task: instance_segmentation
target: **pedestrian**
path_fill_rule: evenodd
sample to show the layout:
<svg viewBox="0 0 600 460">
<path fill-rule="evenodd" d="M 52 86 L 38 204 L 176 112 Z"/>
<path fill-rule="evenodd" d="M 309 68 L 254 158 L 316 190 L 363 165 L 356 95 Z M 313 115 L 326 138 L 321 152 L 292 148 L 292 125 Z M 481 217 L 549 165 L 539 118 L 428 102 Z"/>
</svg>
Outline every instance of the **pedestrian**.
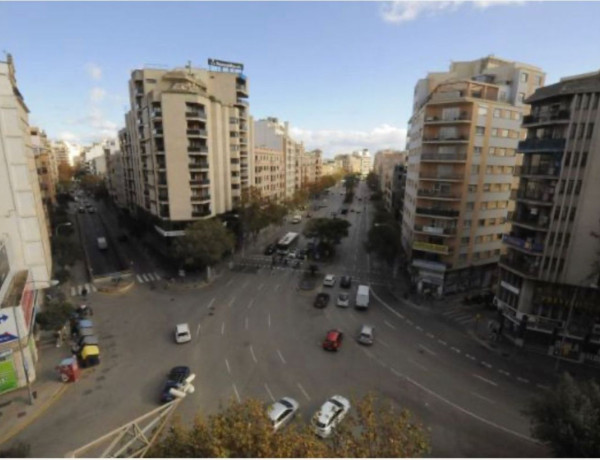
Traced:
<svg viewBox="0 0 600 460">
<path fill-rule="evenodd" d="M 81 296 L 84 298 L 86 298 L 88 293 L 87 289 L 84 287 L 81 291 Z"/>
</svg>

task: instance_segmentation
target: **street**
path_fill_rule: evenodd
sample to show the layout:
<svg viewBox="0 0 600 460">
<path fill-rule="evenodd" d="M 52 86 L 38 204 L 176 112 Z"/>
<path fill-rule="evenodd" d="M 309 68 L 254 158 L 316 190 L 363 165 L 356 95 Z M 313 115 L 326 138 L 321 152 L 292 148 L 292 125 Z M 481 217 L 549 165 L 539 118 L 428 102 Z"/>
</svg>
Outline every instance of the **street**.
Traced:
<svg viewBox="0 0 600 460">
<path fill-rule="evenodd" d="M 60 457 L 155 407 L 168 370 L 175 365 L 188 365 L 196 375 L 196 392 L 184 399 L 177 412 L 187 421 L 196 413 L 212 413 L 232 398 L 256 397 L 267 403 L 286 395 L 300 402 L 300 414 L 306 421 L 333 393 L 353 398 L 372 392 L 391 400 L 399 407 L 409 409 L 430 433 L 433 457 L 547 457 L 548 452 L 529 437 L 529 420 L 520 412 L 539 389 L 530 376 L 489 354 L 462 332 L 435 317 L 401 304 L 388 294 L 386 286 L 392 279 L 391 270 L 383 267 L 371 270 L 372 263 L 364 247 L 372 211 L 365 182 L 361 182 L 354 203 L 347 217 L 351 224 L 348 237 L 343 239 L 333 262 L 321 264 L 321 274 L 332 273 L 338 278 L 334 288 L 317 287 L 314 291 L 297 290 L 302 270 L 285 267 L 270 268 L 270 257 L 262 256 L 263 244 L 248 249 L 242 262 L 252 270 L 226 271 L 210 285 L 199 290 L 163 283 L 152 289 L 141 283 L 125 294 L 112 296 L 95 293 L 90 299 L 95 311 L 94 321 L 100 335 L 102 364 L 90 370 L 47 413 L 21 432 L 18 438 L 31 444 L 31 456 Z M 354 300 L 358 283 L 371 285 L 371 303 L 367 312 L 334 306 L 341 275 L 352 275 L 350 298 Z M 346 333 L 343 345 L 338 353 L 325 352 L 320 346 L 327 331 L 334 327 Z M 328 217 L 342 206 L 342 188 L 338 186 L 325 199 L 326 208 L 310 212 L 313 217 Z M 173 338 L 175 323 L 188 322 L 193 336 L 192 343 L 177 345 Z M 375 327 L 375 343 L 371 348 L 357 344 L 356 337 L 362 323 Z M 330 305 L 323 310 L 312 307 L 315 294 L 321 290 L 331 293 Z M 300 231 L 306 220 L 299 224 L 286 224 L 267 241 L 271 243 L 287 231 Z"/>
</svg>

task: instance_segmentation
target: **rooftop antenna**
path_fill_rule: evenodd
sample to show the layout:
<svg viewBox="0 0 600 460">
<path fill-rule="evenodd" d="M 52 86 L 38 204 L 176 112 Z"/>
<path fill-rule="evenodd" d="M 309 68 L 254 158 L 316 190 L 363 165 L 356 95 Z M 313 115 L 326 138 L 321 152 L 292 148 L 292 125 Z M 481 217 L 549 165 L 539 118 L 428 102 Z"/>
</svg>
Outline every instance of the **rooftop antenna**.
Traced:
<svg viewBox="0 0 600 460">
<path fill-rule="evenodd" d="M 188 73 L 191 74 L 192 74 L 191 67 L 191 60 L 188 60 L 187 63 L 186 68 L 188 69 Z"/>
</svg>

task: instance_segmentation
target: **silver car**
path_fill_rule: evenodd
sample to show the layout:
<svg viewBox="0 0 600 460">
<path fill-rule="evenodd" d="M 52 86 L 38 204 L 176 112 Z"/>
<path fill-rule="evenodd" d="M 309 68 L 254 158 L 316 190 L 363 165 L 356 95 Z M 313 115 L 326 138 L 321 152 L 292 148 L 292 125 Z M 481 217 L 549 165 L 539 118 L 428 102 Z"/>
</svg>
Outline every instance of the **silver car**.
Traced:
<svg viewBox="0 0 600 460">
<path fill-rule="evenodd" d="M 349 294 L 344 292 L 338 294 L 337 301 L 337 306 L 346 308 L 349 307 L 350 299 Z"/>
<path fill-rule="evenodd" d="M 288 423 L 296 414 L 299 408 L 298 402 L 293 399 L 288 397 L 285 397 L 269 406 L 268 411 L 268 416 L 273 426 L 273 430 L 276 431 Z"/>
<path fill-rule="evenodd" d="M 329 437 L 332 433 L 333 429 L 345 418 L 351 407 L 350 402 L 342 396 L 338 395 L 334 395 L 326 401 L 312 419 L 312 424 L 316 435 L 322 438 Z"/>
</svg>

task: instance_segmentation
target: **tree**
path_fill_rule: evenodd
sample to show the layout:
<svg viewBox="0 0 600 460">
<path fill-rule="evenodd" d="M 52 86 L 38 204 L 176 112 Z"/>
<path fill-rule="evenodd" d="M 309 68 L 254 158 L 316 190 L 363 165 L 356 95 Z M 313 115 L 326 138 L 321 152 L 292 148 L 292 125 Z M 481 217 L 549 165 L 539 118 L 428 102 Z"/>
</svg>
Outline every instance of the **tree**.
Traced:
<svg viewBox="0 0 600 460">
<path fill-rule="evenodd" d="M 175 244 L 175 252 L 182 260 L 185 265 L 189 267 L 198 268 L 211 266 L 221 260 L 225 253 L 233 250 L 234 244 L 234 237 L 232 233 L 224 227 L 222 222 L 217 219 L 209 219 L 197 221 L 187 226 L 184 236 L 178 239 Z"/>
<path fill-rule="evenodd" d="M 269 201 L 263 198 L 259 189 L 251 186 L 249 190 L 245 190 L 242 194 L 241 206 L 239 212 L 240 220 L 242 224 L 242 229 L 243 237 L 251 236 L 256 237 L 261 230 L 271 224 L 278 225 L 282 223 L 287 211 L 285 206 L 274 202 Z"/>
<path fill-rule="evenodd" d="M 379 177 L 376 173 L 372 172 L 370 172 L 367 176 L 366 181 L 369 188 L 373 191 L 378 191 L 380 185 L 379 181 Z"/>
<path fill-rule="evenodd" d="M 43 310 L 36 317 L 36 321 L 42 330 L 55 331 L 62 328 L 71 317 L 74 312 L 74 306 L 68 302 L 57 300 L 53 300 L 46 303 Z"/>
<path fill-rule="evenodd" d="M 70 183 L 73 176 L 73 168 L 67 163 L 63 162 L 58 165 L 58 180 L 63 186 L 67 186 Z"/>
<path fill-rule="evenodd" d="M 29 457 L 30 453 L 30 445 L 26 443 L 20 441 L 7 448 L 0 451 L 0 458 L 24 458 Z"/>
<path fill-rule="evenodd" d="M 368 234 L 367 250 L 376 254 L 383 259 L 389 264 L 392 264 L 400 252 L 401 248 L 400 230 L 397 224 L 381 223 L 383 224 L 374 224 L 369 231 Z"/>
<path fill-rule="evenodd" d="M 533 401 L 525 413 L 531 417 L 531 430 L 534 437 L 549 446 L 556 457 L 600 457 L 600 432 L 596 429 L 600 423 L 600 388 L 596 382 L 592 381 L 577 383 L 569 374 L 564 374 L 554 390 L 546 392 L 543 396 Z"/>
<path fill-rule="evenodd" d="M 348 230 L 351 224 L 347 220 L 338 218 L 316 218 L 307 222 L 303 231 L 304 235 L 308 236 L 313 235 L 318 238 L 322 242 L 328 242 L 334 244 L 338 244 L 342 238 L 348 236 Z"/>
<path fill-rule="evenodd" d="M 273 433 L 263 402 L 251 398 L 242 402 L 233 401 L 217 414 L 202 418 L 198 415 L 190 428 L 184 427 L 178 419 L 165 436 L 148 453 L 148 457 L 213 457 L 295 458 L 354 457 L 418 457 L 429 452 L 429 442 L 422 427 L 413 421 L 408 411 L 396 411 L 389 401 L 378 401 L 373 395 L 369 395 L 353 404 L 353 408 L 345 420 L 336 427 L 331 442 L 324 442 L 317 438 L 309 427 L 298 418 L 283 429 Z"/>
</svg>

